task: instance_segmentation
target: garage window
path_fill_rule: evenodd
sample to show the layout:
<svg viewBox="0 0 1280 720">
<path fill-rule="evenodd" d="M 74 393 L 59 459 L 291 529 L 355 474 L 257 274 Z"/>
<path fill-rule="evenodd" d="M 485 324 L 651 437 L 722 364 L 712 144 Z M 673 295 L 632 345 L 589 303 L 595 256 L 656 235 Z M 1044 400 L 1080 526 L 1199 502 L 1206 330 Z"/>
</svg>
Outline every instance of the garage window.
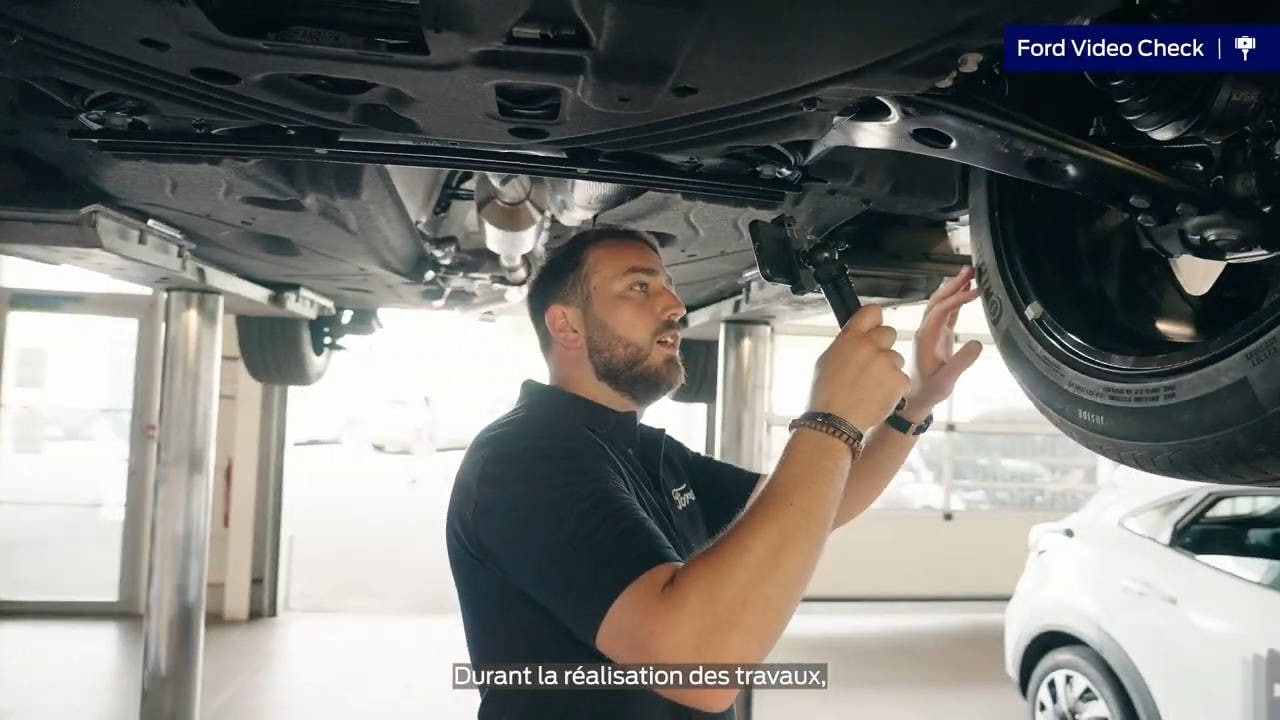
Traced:
<svg viewBox="0 0 1280 720">
<path fill-rule="evenodd" d="M 935 411 L 935 425 L 917 441 L 916 448 L 873 509 L 893 510 L 1073 512 L 1097 490 L 1099 469 L 1111 466 L 1109 462 L 1074 442 L 1049 423 L 1031 404 L 1005 365 L 985 329 L 979 305 L 966 307 L 957 326 L 960 343 L 977 338 L 986 346 L 977 364 L 962 377 L 949 401 Z M 790 334 L 781 331 L 775 335 L 770 424 L 770 467 L 777 463 L 789 435 L 787 427 L 789 420 L 806 409 L 815 360 L 831 341 L 829 334 Z M 921 308 L 902 308 L 903 312 L 917 314 L 886 320 L 900 331 L 896 350 L 911 362 L 912 342 L 908 329 L 918 327 Z"/>
<path fill-rule="evenodd" d="M 115 293 L 137 295 L 149 295 L 153 292 L 151 288 L 111 277 L 105 274 L 69 265 L 53 265 L 11 256 L 0 257 L 0 286 L 13 290 L 36 290 L 75 293 Z"/>
</svg>

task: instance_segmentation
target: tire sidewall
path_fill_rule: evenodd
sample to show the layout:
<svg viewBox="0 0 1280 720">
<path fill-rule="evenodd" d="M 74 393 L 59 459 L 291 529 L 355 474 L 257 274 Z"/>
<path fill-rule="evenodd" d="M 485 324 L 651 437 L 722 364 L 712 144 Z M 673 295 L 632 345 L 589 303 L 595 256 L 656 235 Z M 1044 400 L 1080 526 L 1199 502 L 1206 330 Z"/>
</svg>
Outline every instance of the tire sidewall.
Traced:
<svg viewBox="0 0 1280 720">
<path fill-rule="evenodd" d="M 1020 386 L 1043 411 L 1062 423 L 1094 436 L 1131 443 L 1174 444 L 1234 430 L 1280 407 L 1280 327 L 1274 328 L 1240 351 L 1205 367 L 1151 381 L 1105 378 L 1083 372 L 1049 351 L 1053 343 L 1026 315 L 1026 308 L 1035 298 L 1022 298 L 1013 289 L 1010 271 L 999 259 L 992 231 L 1000 208 L 991 208 L 992 184 L 1011 181 L 980 170 L 972 176 L 971 251 L 986 315 L 994 341 Z"/>
<path fill-rule="evenodd" d="M 333 355 L 332 350 L 326 349 L 317 353 L 312 335 L 311 323 L 306 323 L 301 325 L 300 331 L 302 336 L 301 343 L 304 349 L 301 354 L 303 359 L 302 365 L 304 369 L 302 376 L 306 380 L 306 384 L 313 384 L 323 377 L 327 371 Z"/>
<path fill-rule="evenodd" d="M 333 353 L 329 348 L 317 354 L 313 341 L 310 322 L 301 319 L 250 317 L 240 316 L 237 320 L 241 357 L 251 376 L 261 383 L 274 385 L 303 386 L 314 384 L 327 372 Z"/>
<path fill-rule="evenodd" d="M 1034 720 L 1036 697 L 1042 683 L 1055 670 L 1066 669 L 1075 671 L 1086 677 L 1113 713 L 1112 720 L 1138 720 L 1130 700 L 1118 678 L 1095 651 L 1083 645 L 1074 645 L 1055 649 L 1042 658 L 1033 671 L 1027 686 L 1027 717 Z"/>
</svg>

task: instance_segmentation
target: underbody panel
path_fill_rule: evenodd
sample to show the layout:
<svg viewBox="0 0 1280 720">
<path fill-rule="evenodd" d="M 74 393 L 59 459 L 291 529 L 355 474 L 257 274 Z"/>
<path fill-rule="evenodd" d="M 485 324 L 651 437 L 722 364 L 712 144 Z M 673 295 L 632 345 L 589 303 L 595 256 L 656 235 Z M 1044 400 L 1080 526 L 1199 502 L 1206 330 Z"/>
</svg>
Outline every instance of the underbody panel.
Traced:
<svg viewBox="0 0 1280 720">
<path fill-rule="evenodd" d="M 359 141 L 382 149 L 435 147 L 462 157 L 487 152 L 564 168 L 587 167 L 661 179 L 593 212 L 591 222 L 631 226 L 658 233 L 682 295 L 695 308 L 740 292 L 743 272 L 754 266 L 746 226 L 787 212 L 826 232 L 869 208 L 942 221 L 964 214 L 964 173 L 954 162 L 887 151 L 835 148 L 799 177 L 773 168 L 795 168 L 858 97 L 925 92 L 954 75 L 960 56 L 998 50 L 1002 26 L 1015 22 L 1065 22 L 1095 14 L 1110 4 L 1059 0 L 877 3 L 817 2 L 784 8 L 773 2 L 450 1 L 330 0 L 254 3 L 244 0 L 61 2 L 9 2 L 0 12 L 0 153 L 4 160 L 0 215 L 60 196 L 68 203 L 103 203 L 155 217 L 189 234 L 199 257 L 262 283 L 306 286 L 350 308 L 474 304 L 503 288 L 479 288 L 475 278 L 495 271 L 474 213 L 449 211 L 449 198 L 473 194 L 479 174 L 460 176 L 457 161 L 328 162 L 322 149 L 310 159 L 243 150 L 220 157 L 197 148 L 175 155 L 106 152 L 90 140 L 95 134 L 144 141 L 217 141 L 343 148 Z M 478 257 L 445 286 L 432 269 L 454 239 L 462 252 Z M 553 243 L 583 225 L 551 215 L 547 235 Z"/>
</svg>

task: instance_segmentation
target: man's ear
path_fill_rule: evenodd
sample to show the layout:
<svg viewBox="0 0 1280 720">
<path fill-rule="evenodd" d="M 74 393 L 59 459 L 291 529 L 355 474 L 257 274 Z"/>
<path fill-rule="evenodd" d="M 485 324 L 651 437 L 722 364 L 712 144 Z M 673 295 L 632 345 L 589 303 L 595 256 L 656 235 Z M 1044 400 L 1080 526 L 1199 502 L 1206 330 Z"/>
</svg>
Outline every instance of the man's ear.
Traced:
<svg viewBox="0 0 1280 720">
<path fill-rule="evenodd" d="M 557 304 L 551 304 L 544 315 L 544 321 L 554 343 L 568 349 L 576 349 L 584 346 L 585 342 L 581 313 L 577 309 L 567 305 Z"/>
</svg>

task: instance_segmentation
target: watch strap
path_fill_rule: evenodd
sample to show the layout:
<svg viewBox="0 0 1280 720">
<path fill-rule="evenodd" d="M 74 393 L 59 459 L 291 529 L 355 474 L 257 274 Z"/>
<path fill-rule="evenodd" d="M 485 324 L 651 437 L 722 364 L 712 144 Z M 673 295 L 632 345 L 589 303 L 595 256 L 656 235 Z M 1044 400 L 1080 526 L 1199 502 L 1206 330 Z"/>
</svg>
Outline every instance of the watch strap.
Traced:
<svg viewBox="0 0 1280 720">
<path fill-rule="evenodd" d="M 932 413 L 918 423 L 914 423 L 902 416 L 897 411 L 886 418 L 886 424 L 898 431 L 909 436 L 917 436 L 922 434 L 929 429 L 933 421 L 933 417 Z"/>
</svg>

